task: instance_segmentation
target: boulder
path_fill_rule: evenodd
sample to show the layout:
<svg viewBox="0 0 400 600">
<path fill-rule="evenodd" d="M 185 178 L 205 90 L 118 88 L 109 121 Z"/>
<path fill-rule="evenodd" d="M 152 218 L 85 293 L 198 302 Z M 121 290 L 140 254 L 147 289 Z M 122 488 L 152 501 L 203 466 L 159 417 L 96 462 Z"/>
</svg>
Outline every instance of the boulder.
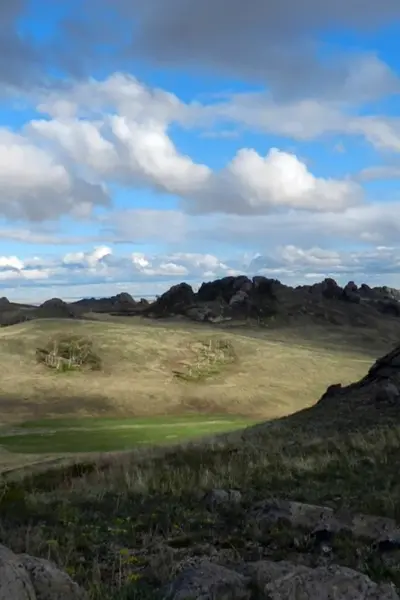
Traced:
<svg viewBox="0 0 400 600">
<path fill-rule="evenodd" d="M 262 529 L 269 529 L 275 522 L 285 521 L 295 528 L 301 528 L 315 536 L 328 532 L 332 535 L 342 532 L 346 532 L 357 538 L 367 539 L 373 542 L 380 543 L 386 540 L 400 540 L 400 530 L 394 519 L 366 514 L 354 514 L 344 510 L 335 510 L 329 507 L 282 499 L 268 499 L 258 503 L 249 511 L 248 518 L 249 523 L 256 523 Z"/>
<path fill-rule="evenodd" d="M 213 510 L 218 507 L 223 506 L 231 506 L 240 504 L 242 500 L 242 493 L 238 490 L 213 489 L 205 494 L 204 499 L 205 504 L 209 510 Z"/>
<path fill-rule="evenodd" d="M 174 314 L 185 314 L 188 308 L 195 305 L 195 295 L 191 286 L 186 283 L 181 283 L 172 287 L 158 298 L 154 303 L 150 304 L 144 312 L 146 312 L 156 316 L 168 316 Z"/>
<path fill-rule="evenodd" d="M 51 562 L 44 559 L 36 558 L 25 554 L 16 555 L 7 548 L 0 544 L 0 600 L 87 600 L 87 595 L 70 577 Z"/>
<path fill-rule="evenodd" d="M 296 599 L 311 600 L 390 600 L 400 600 L 393 585 L 389 583 L 376 583 L 366 575 L 355 570 L 335 564 L 313 568 L 284 561 L 275 562 L 263 560 L 230 568 L 204 560 L 197 566 L 187 567 L 167 588 L 162 596 L 163 600 L 246 600 L 252 598 L 263 600 L 292 600 Z"/>
<path fill-rule="evenodd" d="M 399 598 L 393 586 L 387 583 L 377 584 L 364 574 L 344 566 L 332 565 L 325 567 L 310 568 L 302 565 L 296 565 L 286 561 L 277 562 L 267 561 L 259 561 L 248 566 L 247 572 L 258 592 L 258 598 L 268 600 L 292 600 L 296 599 L 313 600 L 379 600 L 398 600 Z"/>
<path fill-rule="evenodd" d="M 197 567 L 189 567 L 183 570 L 180 574 L 165 591 L 162 597 L 164 600 L 249 600 L 251 595 L 247 585 L 247 581 L 244 576 L 232 570 L 225 567 L 205 560 Z"/>
</svg>

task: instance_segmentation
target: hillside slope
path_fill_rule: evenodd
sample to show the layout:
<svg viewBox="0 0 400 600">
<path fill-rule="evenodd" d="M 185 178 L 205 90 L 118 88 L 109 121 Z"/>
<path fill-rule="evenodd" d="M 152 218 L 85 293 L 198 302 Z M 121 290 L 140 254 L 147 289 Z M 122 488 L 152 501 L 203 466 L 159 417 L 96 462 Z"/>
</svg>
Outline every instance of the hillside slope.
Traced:
<svg viewBox="0 0 400 600">
<path fill-rule="evenodd" d="M 400 460 L 399 387 L 399 353 L 397 349 L 380 360 L 356 384 L 330 390 L 316 404 L 293 415 L 210 440 L 164 449 L 103 457 L 94 462 L 88 460 L 31 475 L 20 481 L 10 480 L 0 503 L 3 519 L 0 542 L 7 542 L 13 550 L 52 558 L 87 589 L 91 600 L 139 598 L 199 598 L 199 585 L 211 597 L 234 598 L 239 589 L 243 598 L 294 598 L 300 591 L 312 600 L 317 600 L 334 589 L 338 599 L 345 600 L 352 588 L 352 599 L 398 600 L 400 545 L 400 486 L 397 467 Z"/>
<path fill-rule="evenodd" d="M 346 383 L 360 376 L 376 351 L 373 345 L 362 350 L 334 342 L 323 350 L 320 340 L 286 337 L 269 332 L 256 336 L 197 327 L 153 326 L 149 323 L 129 321 L 125 323 L 55 320 L 36 320 L 0 330 L 0 358 L 3 370 L 0 399 L 1 421 L 7 423 L 50 417 L 115 416 L 153 416 L 159 414 L 182 414 L 193 411 L 208 414 L 228 414 L 262 418 L 268 418 L 289 414 L 313 403 L 330 382 L 339 378 Z M 93 372 L 57 373 L 36 362 L 35 351 L 56 336 L 74 334 L 92 341 L 102 360 L 102 370 Z"/>
</svg>

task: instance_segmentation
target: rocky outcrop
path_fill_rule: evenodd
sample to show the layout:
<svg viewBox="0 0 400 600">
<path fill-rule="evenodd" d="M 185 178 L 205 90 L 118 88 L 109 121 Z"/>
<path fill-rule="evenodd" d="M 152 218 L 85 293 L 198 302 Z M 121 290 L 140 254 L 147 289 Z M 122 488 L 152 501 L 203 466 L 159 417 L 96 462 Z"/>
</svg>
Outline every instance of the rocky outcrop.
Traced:
<svg viewBox="0 0 400 600">
<path fill-rule="evenodd" d="M 305 318 L 319 324 L 365 327 L 376 327 L 377 319 L 400 320 L 400 291 L 386 287 L 372 288 L 365 284 L 358 287 L 352 280 L 342 287 L 330 277 L 316 284 L 299 286 L 295 288 L 282 284 L 277 280 L 258 275 L 251 279 L 244 275 L 227 277 L 203 283 L 196 293 L 189 284 L 182 282 L 172 287 L 151 303 L 143 298 L 138 302 L 126 291 L 108 298 L 88 298 L 68 304 L 57 298 L 46 301 L 39 307 L 20 306 L 9 303 L 7 299 L 0 300 L 0 324 L 8 325 L 32 318 L 77 318 L 91 312 L 111 314 L 117 316 L 141 316 L 153 318 L 165 318 L 179 316 L 199 322 L 221 323 L 231 320 L 253 320 L 259 323 L 270 322 L 289 324 Z M 13 308 L 13 315 L 6 316 Z"/>
<path fill-rule="evenodd" d="M 174 286 L 146 308 L 143 314 L 154 317 L 170 317 L 176 315 L 184 316 L 192 320 L 214 322 L 229 319 L 255 319 L 259 321 L 268 320 L 271 316 L 287 319 L 294 319 L 306 316 L 320 322 L 325 321 L 331 324 L 346 325 L 364 325 L 383 315 L 387 317 L 400 317 L 400 292 L 389 288 L 370 288 L 364 284 L 359 288 L 352 280 L 342 288 L 330 277 L 316 284 L 294 288 L 282 284 L 277 280 L 257 275 L 253 279 L 243 276 L 231 276 L 202 284 L 196 294 L 186 282 Z"/>
<path fill-rule="evenodd" d="M 331 405 L 338 406 L 340 402 L 353 406 L 367 407 L 373 405 L 382 412 L 385 408 L 397 410 L 400 406 L 400 346 L 396 346 L 392 351 L 377 360 L 371 367 L 365 377 L 358 381 L 347 386 L 336 384 L 329 386 L 318 402 L 316 406 L 327 406 Z"/>
<path fill-rule="evenodd" d="M 185 568 L 165 591 L 162 600 L 249 600 L 257 598 L 259 600 L 293 600 L 297 599 L 312 600 L 388 600 L 400 600 L 393 586 L 388 583 L 376 583 L 367 576 L 357 571 L 343 566 L 334 565 L 311 568 L 286 561 L 275 562 L 266 560 L 250 563 L 236 569 L 230 568 L 204 560 L 198 566 Z"/>
<path fill-rule="evenodd" d="M 172 287 L 158 298 L 155 302 L 150 305 L 145 312 L 148 316 L 157 317 L 166 317 L 177 314 L 185 314 L 190 308 L 195 307 L 195 294 L 191 286 L 186 283 L 181 283 Z"/>
<path fill-rule="evenodd" d="M 321 506 L 288 500 L 268 499 L 254 505 L 249 512 L 248 517 L 249 522 L 256 523 L 261 530 L 267 528 L 280 521 L 288 522 L 293 528 L 300 528 L 308 531 L 310 535 L 314 537 L 316 541 L 324 539 L 331 542 L 336 534 L 343 533 L 372 542 L 378 545 L 395 546 L 400 547 L 400 529 L 394 519 L 366 514 L 355 514 L 345 510 L 335 510 L 325 506 Z"/>
<path fill-rule="evenodd" d="M 144 303 L 148 304 L 147 301 L 141 300 L 140 302 L 136 302 L 130 294 L 125 291 L 114 296 L 102 298 L 86 298 L 69 304 L 76 309 L 80 310 L 84 313 L 94 312 L 101 313 L 120 314 L 118 313 L 129 314 L 138 310 Z"/>
<path fill-rule="evenodd" d="M 49 561 L 24 554 L 16 555 L 7 548 L 0 545 L 0 600 L 87 600 L 87 594 L 66 574 Z"/>
<path fill-rule="evenodd" d="M 33 311 L 36 318 L 75 318 L 79 315 L 77 313 L 73 308 L 73 307 L 59 298 L 53 298 L 46 301 Z"/>
</svg>

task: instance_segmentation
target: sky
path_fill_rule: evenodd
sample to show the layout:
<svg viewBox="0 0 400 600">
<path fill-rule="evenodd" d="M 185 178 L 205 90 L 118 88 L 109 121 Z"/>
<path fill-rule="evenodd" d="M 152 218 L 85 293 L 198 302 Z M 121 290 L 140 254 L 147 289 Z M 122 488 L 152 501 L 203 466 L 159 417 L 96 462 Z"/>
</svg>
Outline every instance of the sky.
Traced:
<svg viewBox="0 0 400 600">
<path fill-rule="evenodd" d="M 264 275 L 294 286 L 332 277 L 341 283 L 400 286 L 400 0 L 336 0 L 332 3 L 308 0 L 120 0 L 0 0 L 0 295 L 15 300 L 37 302 L 56 296 L 67 300 L 90 296 L 109 296 L 126 290 L 136 298 L 157 295 L 183 280 L 196 287 L 203 281 L 236 274 Z"/>
</svg>

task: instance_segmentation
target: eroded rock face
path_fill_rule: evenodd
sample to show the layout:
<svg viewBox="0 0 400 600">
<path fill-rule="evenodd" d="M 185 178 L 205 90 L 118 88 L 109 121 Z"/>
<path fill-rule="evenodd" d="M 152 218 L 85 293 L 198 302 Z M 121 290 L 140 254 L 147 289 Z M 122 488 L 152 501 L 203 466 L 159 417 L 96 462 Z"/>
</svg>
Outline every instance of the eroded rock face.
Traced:
<svg viewBox="0 0 400 600">
<path fill-rule="evenodd" d="M 337 404 L 340 402 L 355 405 L 373 405 L 378 409 L 384 410 L 386 408 L 400 407 L 400 346 L 397 346 L 390 352 L 377 360 L 371 367 L 365 377 L 354 383 L 343 387 L 339 384 L 329 387 L 320 399 L 317 404 L 322 405 Z"/>
<path fill-rule="evenodd" d="M 184 283 L 174 286 L 149 307 L 149 315 L 154 316 L 182 315 L 197 321 L 212 321 L 207 312 L 212 305 L 213 316 L 264 320 L 276 315 L 289 318 L 307 315 L 312 318 L 326 321 L 330 324 L 343 325 L 347 324 L 361 326 L 378 317 L 378 313 L 387 317 L 400 317 L 400 292 L 387 288 L 370 288 L 364 284 L 359 287 L 351 280 L 342 288 L 335 280 L 328 278 L 319 283 L 292 288 L 281 283 L 277 280 L 255 275 L 252 280 L 244 275 L 226 277 L 202 284 L 196 294 L 191 287 Z M 215 304 L 220 304 L 220 314 L 215 316 Z"/>
<path fill-rule="evenodd" d="M 195 304 L 195 295 L 191 286 L 185 283 L 181 283 L 172 287 L 158 298 L 157 300 L 148 307 L 148 311 L 156 316 L 168 316 L 172 314 L 185 314 L 186 311 Z"/>
<path fill-rule="evenodd" d="M 87 600 L 87 595 L 69 576 L 49 561 L 27 555 L 16 555 L 6 547 L 0 545 L 0 600 Z"/>
</svg>

